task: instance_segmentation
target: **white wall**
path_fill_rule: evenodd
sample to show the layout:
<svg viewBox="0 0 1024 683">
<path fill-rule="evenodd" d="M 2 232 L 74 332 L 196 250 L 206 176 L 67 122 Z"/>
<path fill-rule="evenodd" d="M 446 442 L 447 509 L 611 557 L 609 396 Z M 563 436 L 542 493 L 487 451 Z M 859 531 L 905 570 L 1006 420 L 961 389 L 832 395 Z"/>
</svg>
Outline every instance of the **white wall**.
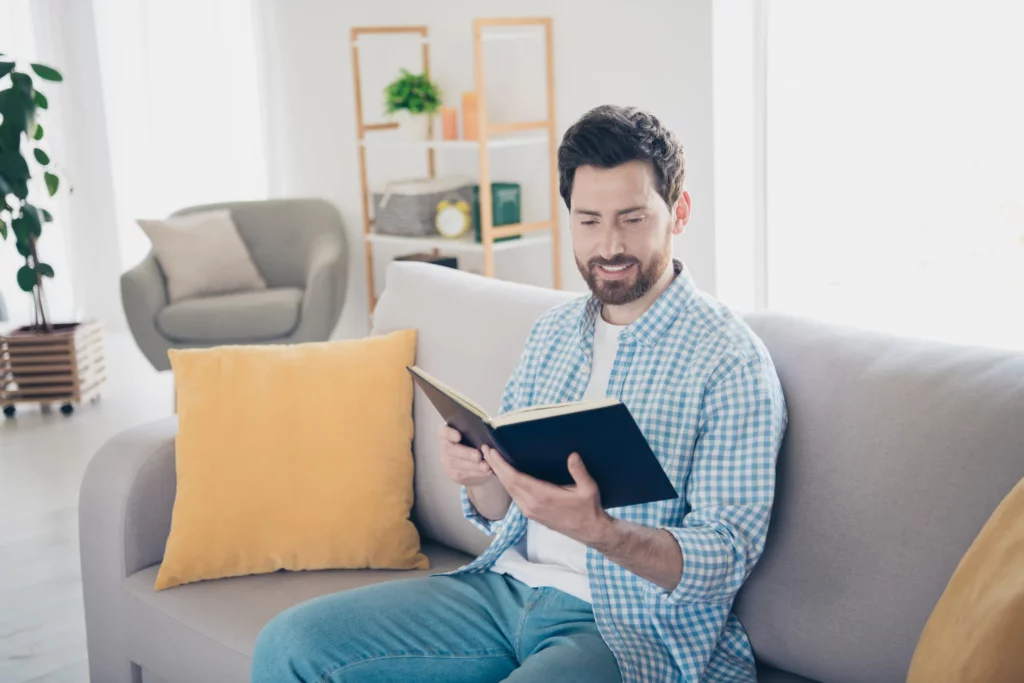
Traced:
<svg viewBox="0 0 1024 683">
<path fill-rule="evenodd" d="M 738 2 L 734 0 L 716 0 L 713 9 L 713 77 L 714 151 L 716 295 L 720 300 L 740 311 L 750 311 L 763 307 L 763 257 L 763 243 L 759 243 L 759 217 L 763 217 L 763 207 L 757 203 L 763 198 L 764 180 L 760 173 L 762 160 L 759 156 L 763 149 L 763 121 L 758 110 L 757 88 L 760 84 L 756 67 L 760 63 L 757 52 L 758 23 L 761 19 L 761 0 Z"/>
<path fill-rule="evenodd" d="M 685 260 L 701 288 L 714 291 L 715 271 L 712 141 L 712 0 L 636 0 L 629 3 L 588 0 L 384 0 L 362 3 L 327 0 L 263 0 L 260 19 L 266 51 L 264 100 L 269 106 L 266 137 L 270 153 L 270 182 L 273 195 L 316 195 L 336 202 L 350 230 L 352 251 L 349 298 L 337 334 L 346 338 L 366 334 L 368 319 L 362 249 L 358 164 L 349 30 L 352 26 L 390 24 L 427 24 L 432 36 L 432 73 L 448 96 L 448 103 L 457 105 L 459 93 L 473 88 L 472 21 L 473 17 L 520 16 L 551 16 L 554 20 L 556 103 L 559 136 L 582 113 L 603 102 L 639 106 L 652 111 L 679 134 L 688 152 L 688 186 L 694 203 L 692 223 L 676 245 L 676 254 Z M 515 95 L 530 82 L 519 64 L 494 64 L 506 74 L 487 87 Z M 564 288 L 585 289 L 572 257 L 567 226 L 562 220 Z M 530 280 L 551 269 L 545 255 L 523 253 L 519 259 L 520 279 Z M 384 82 L 363 86 L 368 113 Z M 522 108 L 537 111 L 533 93 L 522 93 Z M 371 174 L 380 182 L 383 169 L 372 167 L 381 160 L 371 159 Z M 544 192 L 524 198 L 524 204 L 539 201 Z M 503 112 L 490 111 L 492 120 L 501 118 Z"/>
</svg>

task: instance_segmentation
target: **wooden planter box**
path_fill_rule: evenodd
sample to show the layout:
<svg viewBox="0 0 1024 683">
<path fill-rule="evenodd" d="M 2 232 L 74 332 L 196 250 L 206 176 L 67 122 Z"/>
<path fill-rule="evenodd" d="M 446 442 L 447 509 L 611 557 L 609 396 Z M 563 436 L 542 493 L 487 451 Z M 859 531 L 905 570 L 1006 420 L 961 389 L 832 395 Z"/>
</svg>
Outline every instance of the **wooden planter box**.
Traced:
<svg viewBox="0 0 1024 683">
<path fill-rule="evenodd" d="M 39 403 L 46 410 L 53 404 L 60 404 L 64 414 L 72 412 L 74 405 L 97 399 L 106 374 L 103 345 L 102 328 L 98 322 L 55 324 L 53 332 L 44 333 L 22 327 L 0 337 L 0 404 L 8 417 L 14 415 L 16 403 Z"/>
</svg>

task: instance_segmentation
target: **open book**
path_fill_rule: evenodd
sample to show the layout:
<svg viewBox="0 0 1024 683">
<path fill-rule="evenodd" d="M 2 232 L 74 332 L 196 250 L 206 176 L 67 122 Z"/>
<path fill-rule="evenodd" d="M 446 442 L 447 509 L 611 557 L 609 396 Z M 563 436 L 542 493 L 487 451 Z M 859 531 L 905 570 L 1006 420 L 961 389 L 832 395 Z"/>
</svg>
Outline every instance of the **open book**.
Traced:
<svg viewBox="0 0 1024 683">
<path fill-rule="evenodd" d="M 598 485 L 604 508 L 611 508 L 676 498 L 677 493 L 626 406 L 616 399 L 608 399 L 528 407 L 493 418 L 475 402 L 417 367 L 408 367 L 414 380 L 438 411 L 445 422 L 463 435 L 462 443 L 478 449 L 484 445 L 494 448 L 515 468 L 538 479 L 564 486 L 574 484 L 567 466 L 567 458 L 573 452 L 579 453 L 588 471 Z"/>
</svg>

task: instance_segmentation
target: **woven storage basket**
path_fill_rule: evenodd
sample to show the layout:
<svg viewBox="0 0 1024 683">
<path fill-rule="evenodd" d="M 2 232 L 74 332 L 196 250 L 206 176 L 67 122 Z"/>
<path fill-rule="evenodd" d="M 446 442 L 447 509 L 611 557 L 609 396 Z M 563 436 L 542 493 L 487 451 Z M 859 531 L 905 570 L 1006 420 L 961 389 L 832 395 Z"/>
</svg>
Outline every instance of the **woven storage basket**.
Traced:
<svg viewBox="0 0 1024 683">
<path fill-rule="evenodd" d="M 435 220 L 438 202 L 464 200 L 471 207 L 473 202 L 473 181 L 462 178 L 437 178 L 408 180 L 390 183 L 383 191 L 373 192 L 374 216 L 374 231 L 380 234 L 420 237 L 437 235 Z"/>
</svg>

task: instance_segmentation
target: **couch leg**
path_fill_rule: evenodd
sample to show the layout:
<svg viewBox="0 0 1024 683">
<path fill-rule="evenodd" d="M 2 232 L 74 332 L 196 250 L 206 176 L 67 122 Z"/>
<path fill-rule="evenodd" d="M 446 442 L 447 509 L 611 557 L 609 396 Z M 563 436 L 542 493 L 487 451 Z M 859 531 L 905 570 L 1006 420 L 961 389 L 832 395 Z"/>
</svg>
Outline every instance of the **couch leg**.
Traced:
<svg viewBox="0 0 1024 683">
<path fill-rule="evenodd" d="M 141 666 L 133 662 L 131 664 L 131 679 L 132 683 L 143 683 L 143 679 Z"/>
</svg>

